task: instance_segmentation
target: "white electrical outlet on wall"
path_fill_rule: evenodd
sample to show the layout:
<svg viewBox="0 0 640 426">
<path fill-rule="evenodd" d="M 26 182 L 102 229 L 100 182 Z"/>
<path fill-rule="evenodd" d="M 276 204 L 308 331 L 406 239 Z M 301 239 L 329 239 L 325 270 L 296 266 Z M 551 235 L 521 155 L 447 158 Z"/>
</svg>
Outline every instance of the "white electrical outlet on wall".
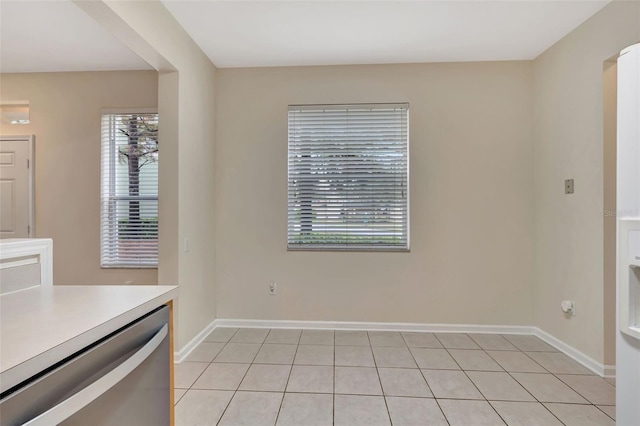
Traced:
<svg viewBox="0 0 640 426">
<path fill-rule="evenodd" d="M 269 285 L 269 294 L 272 295 L 276 295 L 277 291 L 277 287 L 276 283 L 272 281 Z"/>
</svg>

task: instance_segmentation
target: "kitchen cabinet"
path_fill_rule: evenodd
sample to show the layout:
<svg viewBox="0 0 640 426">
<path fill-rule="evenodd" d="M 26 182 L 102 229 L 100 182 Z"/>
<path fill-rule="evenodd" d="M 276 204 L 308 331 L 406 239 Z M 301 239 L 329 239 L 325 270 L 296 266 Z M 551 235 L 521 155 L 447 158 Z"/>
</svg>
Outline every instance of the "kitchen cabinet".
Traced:
<svg viewBox="0 0 640 426">
<path fill-rule="evenodd" d="M 158 424 L 158 415 L 169 424 L 173 424 L 173 352 L 172 307 L 179 288 L 171 286 L 38 286 L 0 296 L 0 424 L 12 424 L 8 417 L 19 404 L 18 397 L 22 394 L 30 413 L 16 423 L 21 424 L 36 419 L 33 424 L 61 424 L 90 423 L 94 425 L 124 424 L 122 418 L 131 419 L 132 424 Z M 30 404 L 25 396 L 37 386 L 42 394 Z M 128 408 L 137 414 L 155 414 L 145 419 L 121 415 Z M 46 417 L 43 413 L 66 404 L 52 417 Z M 155 403 L 160 407 L 155 413 L 148 406 Z M 56 390 L 47 393 L 45 384 Z M 162 379 L 162 371 L 167 371 L 167 377 Z M 115 389 L 107 399 L 109 389 Z M 127 375 L 134 378 L 127 383 Z M 150 384 L 139 387 L 141 382 Z"/>
</svg>

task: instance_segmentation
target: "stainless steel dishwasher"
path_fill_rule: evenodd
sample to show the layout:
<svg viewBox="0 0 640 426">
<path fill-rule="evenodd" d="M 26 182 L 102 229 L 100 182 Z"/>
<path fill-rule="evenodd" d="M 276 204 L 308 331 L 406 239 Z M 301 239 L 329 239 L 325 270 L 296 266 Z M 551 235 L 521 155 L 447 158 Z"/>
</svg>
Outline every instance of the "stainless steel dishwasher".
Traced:
<svg viewBox="0 0 640 426">
<path fill-rule="evenodd" d="M 0 395 L 0 426 L 22 425 L 35 426 L 41 425 L 124 426 L 161 426 L 170 424 L 170 348 L 168 330 L 169 308 L 164 305 L 44 371 Z"/>
</svg>

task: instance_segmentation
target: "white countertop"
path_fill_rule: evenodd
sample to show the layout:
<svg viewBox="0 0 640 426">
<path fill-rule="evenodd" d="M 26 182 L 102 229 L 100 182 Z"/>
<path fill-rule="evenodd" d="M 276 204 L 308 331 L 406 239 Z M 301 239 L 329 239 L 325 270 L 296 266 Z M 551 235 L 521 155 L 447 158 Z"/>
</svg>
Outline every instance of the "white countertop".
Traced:
<svg viewBox="0 0 640 426">
<path fill-rule="evenodd" d="M 177 297 L 178 286 L 55 286 L 31 288 L 0 296 L 0 393 L 5 391 L 110 333 L 122 327 L 159 306 Z"/>
</svg>

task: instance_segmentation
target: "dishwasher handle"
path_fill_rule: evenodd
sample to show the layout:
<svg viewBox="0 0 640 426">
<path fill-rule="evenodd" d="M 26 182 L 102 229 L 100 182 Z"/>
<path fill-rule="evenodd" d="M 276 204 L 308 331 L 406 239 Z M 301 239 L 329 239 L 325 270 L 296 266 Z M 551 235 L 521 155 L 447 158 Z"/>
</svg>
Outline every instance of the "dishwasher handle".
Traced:
<svg viewBox="0 0 640 426">
<path fill-rule="evenodd" d="M 27 422 L 22 426 L 47 426 L 56 425 L 64 421 L 88 405 L 117 384 L 133 371 L 149 357 L 158 347 L 162 342 L 168 333 L 168 325 L 166 323 L 144 346 L 120 365 L 85 388 L 62 402 Z"/>
</svg>

